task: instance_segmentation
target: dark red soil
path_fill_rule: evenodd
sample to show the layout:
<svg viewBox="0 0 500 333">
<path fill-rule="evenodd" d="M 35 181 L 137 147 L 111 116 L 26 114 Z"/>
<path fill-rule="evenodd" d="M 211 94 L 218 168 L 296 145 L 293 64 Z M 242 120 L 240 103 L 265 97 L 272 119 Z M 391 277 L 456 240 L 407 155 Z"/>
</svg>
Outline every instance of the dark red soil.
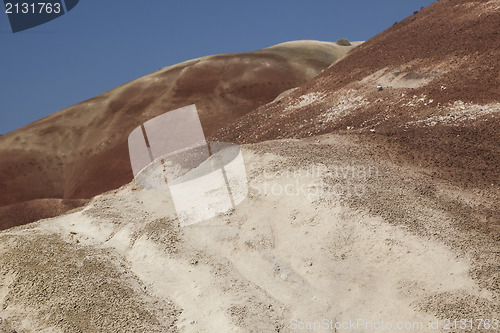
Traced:
<svg viewBox="0 0 500 333">
<path fill-rule="evenodd" d="M 89 201 L 85 199 L 70 200 L 56 199 L 38 199 L 36 200 L 32 200 L 0 207 L 0 230 L 6 229 L 31 222 L 39 219 L 48 218 L 60 215 L 66 212 L 84 205 Z"/>
<path fill-rule="evenodd" d="M 443 112 L 442 107 L 458 101 L 483 105 L 500 101 L 500 7 L 498 1 L 475 0 L 443 1 L 437 2 L 400 22 L 352 51 L 343 59 L 300 87 L 283 100 L 267 104 L 248 114 L 233 124 L 213 134 L 211 139 L 241 143 L 249 143 L 279 138 L 306 137 L 327 133 L 344 132 L 348 126 L 355 129 L 348 132 L 370 142 L 375 142 L 390 154 L 396 162 L 426 168 L 432 174 L 463 186 L 499 187 L 500 161 L 500 135 L 499 112 L 491 113 L 486 119 L 482 118 L 458 124 L 439 124 L 435 126 L 403 126 L 408 122 L 426 118 Z M 365 83 L 361 80 L 381 70 L 396 73 L 402 71 L 415 77 L 436 71 L 441 74 L 428 84 L 415 88 L 377 90 L 374 82 Z M 345 90 L 352 90 L 372 103 L 360 107 L 335 121 L 323 123 L 321 116 Z M 285 109 L 289 103 L 308 93 L 320 93 L 325 96 L 323 102 L 314 103 L 292 111 Z M 425 96 L 441 107 L 409 107 L 397 102 L 403 92 L 408 96 Z"/>
</svg>

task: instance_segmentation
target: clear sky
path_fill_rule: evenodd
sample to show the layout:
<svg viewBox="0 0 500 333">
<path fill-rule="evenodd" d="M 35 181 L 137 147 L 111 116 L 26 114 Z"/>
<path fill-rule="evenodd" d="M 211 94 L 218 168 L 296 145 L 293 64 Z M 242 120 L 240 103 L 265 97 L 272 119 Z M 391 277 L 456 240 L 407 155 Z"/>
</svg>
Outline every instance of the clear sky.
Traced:
<svg viewBox="0 0 500 333">
<path fill-rule="evenodd" d="M 18 33 L 12 33 L 5 10 L 0 11 L 0 134 L 4 134 L 64 108 L 102 93 L 122 84 L 164 67 L 194 58 L 212 54 L 256 50 L 286 41 L 308 39 L 335 41 L 343 37 L 352 41 L 367 40 L 418 10 L 434 2 L 430 0 L 298 0 L 253 0 L 203 1 L 139 0 L 82 0 L 75 8 L 66 14 L 46 24 Z"/>
</svg>

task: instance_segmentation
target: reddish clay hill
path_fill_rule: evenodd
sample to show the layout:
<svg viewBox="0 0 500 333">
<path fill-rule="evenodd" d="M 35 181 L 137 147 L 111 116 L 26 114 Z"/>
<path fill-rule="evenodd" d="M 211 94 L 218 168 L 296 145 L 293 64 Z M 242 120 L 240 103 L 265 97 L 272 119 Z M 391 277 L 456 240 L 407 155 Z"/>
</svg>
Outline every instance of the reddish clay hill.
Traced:
<svg viewBox="0 0 500 333">
<path fill-rule="evenodd" d="M 495 188 L 499 187 L 500 163 L 500 73 L 500 0 L 440 0 L 403 20 L 360 46 L 316 77 L 288 95 L 261 107 L 213 135 L 214 139 L 233 141 L 242 143 L 293 137 L 305 137 L 334 132 L 346 133 L 362 140 L 373 141 L 396 162 L 423 168 L 436 177 L 466 186 Z"/>
<path fill-rule="evenodd" d="M 235 120 L 261 105 L 269 102 L 284 91 L 304 83 L 342 57 L 358 44 L 343 46 L 333 43 L 310 41 L 299 41 L 281 44 L 261 50 L 252 52 L 211 56 L 193 60 L 163 69 L 119 87 L 96 97 L 60 111 L 20 129 L 0 137 L 0 229 L 55 215 L 80 205 L 95 195 L 118 187 L 131 181 L 133 177 L 128 154 L 127 139 L 130 132 L 141 123 L 158 115 L 185 105 L 196 104 L 205 133 L 209 134 Z"/>
</svg>

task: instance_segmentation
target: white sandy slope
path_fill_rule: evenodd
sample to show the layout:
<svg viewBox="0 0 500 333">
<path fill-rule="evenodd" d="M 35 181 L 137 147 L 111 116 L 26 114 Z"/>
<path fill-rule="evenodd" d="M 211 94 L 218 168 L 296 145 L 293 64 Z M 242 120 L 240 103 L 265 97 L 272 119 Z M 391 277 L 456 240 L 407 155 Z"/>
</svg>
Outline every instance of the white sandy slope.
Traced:
<svg viewBox="0 0 500 333">
<path fill-rule="evenodd" d="M 359 320 L 390 323 L 395 327 L 401 322 L 424 325 L 421 332 L 428 332 L 427 323 L 438 319 L 432 311 L 426 312 L 436 295 L 472 295 L 491 303 L 493 295 L 470 277 L 471 262 L 467 255 L 459 255 L 436 238 L 425 237 L 370 213 L 363 207 L 351 207 L 347 204 L 349 194 L 329 191 L 316 195 L 323 179 L 333 179 L 348 189 L 354 190 L 348 176 L 333 175 L 332 170 L 348 170 L 354 156 L 340 153 L 334 160 L 318 164 L 298 150 L 295 156 L 279 156 L 276 152 L 286 147 L 292 151 L 300 144 L 309 152 L 319 146 L 338 151 L 353 151 L 354 144 L 337 137 L 315 142 L 283 141 L 243 147 L 250 191 L 248 198 L 233 211 L 201 223 L 182 228 L 177 226 L 175 210 L 168 190 L 141 190 L 131 184 L 97 197 L 83 210 L 0 233 L 0 309 L 0 325 L 18 332 L 79 332 L 163 331 L 196 332 L 293 332 L 296 325 L 325 319 L 340 323 Z M 358 189 L 383 186 L 392 177 L 402 179 L 412 172 L 393 168 L 388 161 L 364 160 L 378 170 L 376 175 L 354 179 Z M 46 293 L 45 289 L 25 280 L 35 268 L 15 266 L 16 255 L 32 256 L 31 260 L 49 262 L 53 252 L 55 259 L 41 276 L 45 288 L 55 288 L 36 304 L 27 298 L 32 294 Z M 72 268 L 58 269 L 60 262 L 71 262 L 75 256 L 83 258 L 76 273 L 85 276 L 83 289 L 74 284 L 68 285 L 60 281 L 59 276 Z M 445 212 L 436 210 L 429 221 L 429 227 L 443 219 Z M 29 253 L 11 251 L 15 246 L 34 243 Z M 111 294 L 101 297 L 109 281 L 118 285 Z M 376 332 L 414 331 L 386 327 Z M 86 313 L 107 315 L 89 315 L 85 322 L 77 320 Z M 395 182 L 391 192 L 404 193 Z M 124 298 L 137 303 L 119 303 Z M 64 306 L 75 303 L 75 311 Z M 317 328 L 307 332 L 321 332 L 326 330 Z M 353 329 L 338 329 L 337 332 L 349 332 Z M 362 333 L 375 330 L 359 328 Z M 62 316 L 53 315 L 63 308 Z"/>
</svg>

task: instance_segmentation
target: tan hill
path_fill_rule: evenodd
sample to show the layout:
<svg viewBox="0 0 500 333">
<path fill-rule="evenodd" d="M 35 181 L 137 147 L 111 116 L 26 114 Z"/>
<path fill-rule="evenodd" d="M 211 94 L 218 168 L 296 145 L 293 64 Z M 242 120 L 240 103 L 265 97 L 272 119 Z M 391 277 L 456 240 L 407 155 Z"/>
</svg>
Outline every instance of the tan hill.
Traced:
<svg viewBox="0 0 500 333">
<path fill-rule="evenodd" d="M 81 203 L 85 199 L 128 183 L 133 179 L 128 153 L 127 138 L 133 129 L 143 122 L 165 112 L 190 104 L 196 103 L 205 134 L 209 134 L 259 106 L 271 101 L 282 92 L 306 82 L 359 44 L 341 46 L 335 43 L 312 41 L 295 41 L 281 44 L 258 51 L 204 57 L 168 67 L 128 83 L 96 97 L 53 114 L 29 125 L 0 137 L 0 152 L 2 159 L 0 166 L 0 228 L 33 221 L 39 218 L 51 216 Z"/>
<path fill-rule="evenodd" d="M 346 57 L 284 98 L 263 106 L 215 134 L 213 138 L 225 141 L 250 142 L 281 138 L 306 137 L 327 133 L 346 131 L 365 140 L 378 142 L 399 163 L 424 167 L 436 176 L 461 184 L 485 187 L 498 187 L 500 174 L 500 125 L 500 5 L 498 0 L 439 1 L 396 24 L 354 50 Z"/>
</svg>

